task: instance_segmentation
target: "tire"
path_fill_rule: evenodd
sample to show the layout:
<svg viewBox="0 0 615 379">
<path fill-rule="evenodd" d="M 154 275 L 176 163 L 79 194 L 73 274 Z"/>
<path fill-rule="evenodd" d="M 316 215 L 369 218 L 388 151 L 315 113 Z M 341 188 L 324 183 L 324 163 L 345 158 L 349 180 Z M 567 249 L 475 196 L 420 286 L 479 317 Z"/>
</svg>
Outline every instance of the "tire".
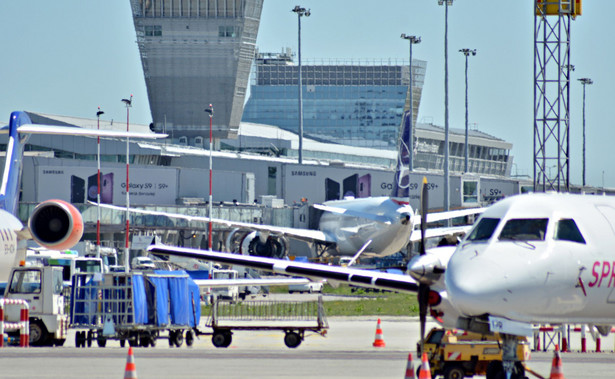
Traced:
<svg viewBox="0 0 615 379">
<path fill-rule="evenodd" d="M 285 342 L 286 346 L 290 348 L 294 348 L 298 347 L 301 343 L 301 338 L 299 334 L 295 332 L 291 331 L 287 331 L 284 338 L 284 344 Z"/>
<path fill-rule="evenodd" d="M 140 335 L 140 346 L 146 348 L 150 345 L 150 342 L 151 338 L 148 333 L 147 335 L 146 333 Z"/>
<path fill-rule="evenodd" d="M 125 347 L 126 339 L 120 339 L 120 345 L 123 349 Z"/>
<path fill-rule="evenodd" d="M 66 340 L 67 339 L 56 339 L 53 341 L 53 345 L 55 346 L 62 347 L 64 344 Z"/>
<path fill-rule="evenodd" d="M 138 347 L 139 345 L 139 337 L 138 333 L 132 332 L 129 335 L 128 342 L 131 347 Z"/>
<path fill-rule="evenodd" d="M 224 333 L 220 332 L 214 332 L 214 333 L 212 336 L 212 343 L 215 347 L 220 348 L 225 347 L 225 338 Z"/>
<path fill-rule="evenodd" d="M 502 362 L 500 361 L 490 361 L 488 365 L 486 371 L 486 379 L 497 379 L 502 372 L 503 374 L 503 369 Z"/>
<path fill-rule="evenodd" d="M 231 345 L 232 339 L 232 333 L 228 331 L 215 331 L 213 335 L 212 336 L 212 342 L 215 347 L 220 348 L 226 348 Z"/>
<path fill-rule="evenodd" d="M 177 330 L 173 341 L 176 347 L 181 347 L 184 341 L 183 332 L 182 330 Z"/>
<path fill-rule="evenodd" d="M 89 349 L 92 345 L 93 337 L 93 333 L 90 329 L 87 333 L 86 340 L 87 346 Z"/>
<path fill-rule="evenodd" d="M 193 345 L 194 341 L 194 333 L 190 330 L 186 332 L 185 337 L 185 341 L 187 346 L 190 347 Z"/>
<path fill-rule="evenodd" d="M 75 346 L 76 348 L 80 348 L 82 344 L 83 342 L 84 344 L 84 338 L 82 341 L 82 338 L 81 331 L 77 331 L 75 334 Z"/>
<path fill-rule="evenodd" d="M 107 339 L 99 336 L 96 341 L 97 341 L 97 343 L 98 347 L 103 348 L 106 346 Z"/>
<path fill-rule="evenodd" d="M 175 336 L 175 331 L 173 330 L 169 330 L 168 333 L 168 337 L 169 347 L 173 347 L 175 346 L 174 342 Z"/>
<path fill-rule="evenodd" d="M 463 379 L 465 376 L 465 372 L 462 366 L 460 365 L 454 364 L 450 364 L 445 366 L 444 371 L 444 379 Z"/>
<path fill-rule="evenodd" d="M 30 322 L 29 327 L 29 342 L 30 346 L 42 346 L 46 344 L 49 338 L 49 334 L 45 326 L 42 322 L 38 321 L 33 321 L 35 322 Z"/>
</svg>

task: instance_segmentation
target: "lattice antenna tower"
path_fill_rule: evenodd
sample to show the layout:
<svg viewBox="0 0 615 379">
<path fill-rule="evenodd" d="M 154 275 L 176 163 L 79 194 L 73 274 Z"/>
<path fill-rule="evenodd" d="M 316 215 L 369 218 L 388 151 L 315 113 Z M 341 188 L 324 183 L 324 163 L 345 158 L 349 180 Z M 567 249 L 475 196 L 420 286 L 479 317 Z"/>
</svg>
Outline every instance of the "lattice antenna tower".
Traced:
<svg viewBox="0 0 615 379">
<path fill-rule="evenodd" d="M 550 191 L 567 192 L 570 187 L 569 176 L 570 170 L 569 130 L 570 126 L 570 75 L 573 69 L 570 63 L 570 52 L 571 20 L 581 13 L 581 0 L 535 0 L 534 67 L 535 86 L 534 91 L 534 190 L 540 192 Z"/>
</svg>

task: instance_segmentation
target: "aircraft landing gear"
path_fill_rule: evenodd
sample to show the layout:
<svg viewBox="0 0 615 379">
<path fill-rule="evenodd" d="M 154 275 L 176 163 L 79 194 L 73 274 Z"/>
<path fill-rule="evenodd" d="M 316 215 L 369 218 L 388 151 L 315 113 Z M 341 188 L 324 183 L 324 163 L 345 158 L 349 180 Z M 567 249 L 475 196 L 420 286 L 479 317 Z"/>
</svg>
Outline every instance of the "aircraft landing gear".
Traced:
<svg viewBox="0 0 615 379">
<path fill-rule="evenodd" d="M 491 361 L 487 369 L 487 379 L 525 379 L 525 370 L 522 364 L 518 360 L 517 354 L 518 340 L 518 336 L 501 333 L 503 354 L 502 357 L 502 362 L 498 361 Z"/>
</svg>

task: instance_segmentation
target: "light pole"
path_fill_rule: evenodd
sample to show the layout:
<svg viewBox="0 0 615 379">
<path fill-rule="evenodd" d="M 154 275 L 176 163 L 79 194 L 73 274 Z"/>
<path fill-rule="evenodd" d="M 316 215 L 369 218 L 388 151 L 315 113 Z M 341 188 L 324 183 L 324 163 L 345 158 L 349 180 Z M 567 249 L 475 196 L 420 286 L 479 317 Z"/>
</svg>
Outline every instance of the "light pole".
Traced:
<svg viewBox="0 0 615 379">
<path fill-rule="evenodd" d="M 100 195 L 101 185 L 100 181 L 101 179 L 100 168 L 101 170 L 100 153 L 100 136 L 97 136 L 97 205 L 97 231 L 96 254 L 96 258 L 100 258 L 100 227 L 101 211 L 100 207 L 101 199 Z M 105 113 L 98 107 L 98 110 L 96 114 L 97 118 L 97 129 L 100 130 L 100 116 Z"/>
<path fill-rule="evenodd" d="M 130 215 L 129 190 L 129 143 L 130 139 L 128 136 L 126 139 L 126 232 L 125 241 L 124 260 L 125 272 L 128 273 L 129 271 L 129 219 Z M 122 99 L 121 101 L 125 104 L 127 112 L 127 127 L 126 131 L 129 132 L 129 109 L 131 108 L 133 95 L 131 93 L 130 99 Z"/>
<path fill-rule="evenodd" d="M 445 25 L 444 48 L 445 82 L 445 130 L 444 153 L 444 211 L 450 211 L 450 206 L 449 163 L 450 146 L 449 148 L 449 121 L 448 98 L 448 7 L 452 5 L 453 0 L 438 0 L 438 5 L 445 5 Z M 450 220 L 446 222 L 450 226 Z"/>
<path fill-rule="evenodd" d="M 468 58 L 470 55 L 475 56 L 476 54 L 476 49 L 471 49 L 465 48 L 458 51 L 465 55 L 465 144 L 464 153 L 465 161 L 464 172 L 468 173 L 469 167 L 469 139 L 468 116 Z"/>
<path fill-rule="evenodd" d="M 421 38 L 414 36 L 408 36 L 404 33 L 405 34 L 401 34 L 401 38 L 409 41 L 409 112 L 410 126 L 409 131 L 409 135 L 407 143 L 408 153 L 409 158 L 408 167 L 409 171 L 412 172 L 413 170 L 413 143 L 414 139 L 413 106 L 413 84 L 412 61 L 412 48 L 413 44 L 417 44 L 421 42 Z"/>
<path fill-rule="evenodd" d="M 291 11 L 296 13 L 298 17 L 298 108 L 299 116 L 298 114 L 299 122 L 299 142 L 298 163 L 301 164 L 303 163 L 303 117 L 302 94 L 302 78 L 301 55 L 301 17 L 304 16 L 309 17 L 311 14 L 310 10 L 304 8 L 297 5 Z"/>
<path fill-rule="evenodd" d="M 585 109 L 586 89 L 586 85 L 590 85 L 593 84 L 593 80 L 589 78 L 583 78 L 579 79 L 583 86 L 583 133 L 582 131 L 583 137 L 582 162 L 583 166 L 582 173 L 582 185 L 585 186 L 586 184 L 586 124 Z"/>
<path fill-rule="evenodd" d="M 211 253 L 212 250 L 212 212 L 213 208 L 212 185 L 212 160 L 213 142 L 212 123 L 214 112 L 213 105 L 209 103 L 209 108 L 204 110 L 209 114 L 209 151 L 209 214 L 208 237 L 208 248 Z"/>
</svg>

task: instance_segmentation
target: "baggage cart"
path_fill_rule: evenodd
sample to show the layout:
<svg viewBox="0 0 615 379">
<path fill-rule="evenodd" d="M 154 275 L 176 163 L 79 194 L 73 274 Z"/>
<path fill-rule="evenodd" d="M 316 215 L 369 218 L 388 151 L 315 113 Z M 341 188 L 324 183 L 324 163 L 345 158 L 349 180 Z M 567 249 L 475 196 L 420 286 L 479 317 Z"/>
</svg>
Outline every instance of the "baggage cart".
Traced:
<svg viewBox="0 0 615 379">
<path fill-rule="evenodd" d="M 213 345 L 220 348 L 231 346 L 233 330 L 280 330 L 285 333 L 284 340 L 287 347 L 292 348 L 298 347 L 304 339 L 306 332 L 313 332 L 325 336 L 328 326 L 324 310 L 322 296 L 319 296 L 318 300 L 305 302 L 296 301 L 249 300 L 238 303 L 230 301 L 216 300 L 212 306 L 211 313 L 206 325 L 213 329 L 212 341 Z"/>
<path fill-rule="evenodd" d="M 75 343 L 77 347 L 90 347 L 95 339 L 99 347 L 105 347 L 107 340 L 119 340 L 121 347 L 125 346 L 126 340 L 131 346 L 154 347 L 158 339 L 167 338 L 170 346 L 182 346 L 185 337 L 186 345 L 191 346 L 194 340 L 195 332 L 200 320 L 200 303 L 199 288 L 184 271 L 153 271 L 149 272 L 94 274 L 74 274 L 72 282 L 70 316 L 70 328 L 83 329 L 76 332 Z"/>
</svg>

